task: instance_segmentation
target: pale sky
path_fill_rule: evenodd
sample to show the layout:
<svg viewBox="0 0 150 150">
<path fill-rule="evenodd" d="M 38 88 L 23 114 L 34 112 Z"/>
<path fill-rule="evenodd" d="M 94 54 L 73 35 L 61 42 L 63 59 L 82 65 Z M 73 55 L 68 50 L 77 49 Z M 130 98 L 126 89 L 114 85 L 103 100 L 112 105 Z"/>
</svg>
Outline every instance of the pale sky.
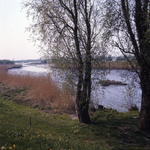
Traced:
<svg viewBox="0 0 150 150">
<path fill-rule="evenodd" d="M 29 22 L 26 17 L 26 10 L 24 9 L 22 10 L 21 2 L 24 0 L 0 0 L 0 59 L 20 60 L 21 59 L 36 59 L 40 58 L 40 54 L 38 52 L 38 47 L 33 45 L 35 44 L 34 43 L 28 40 L 30 39 L 29 37 L 30 33 L 29 32 L 25 32 L 25 28 L 29 26 Z"/>
</svg>

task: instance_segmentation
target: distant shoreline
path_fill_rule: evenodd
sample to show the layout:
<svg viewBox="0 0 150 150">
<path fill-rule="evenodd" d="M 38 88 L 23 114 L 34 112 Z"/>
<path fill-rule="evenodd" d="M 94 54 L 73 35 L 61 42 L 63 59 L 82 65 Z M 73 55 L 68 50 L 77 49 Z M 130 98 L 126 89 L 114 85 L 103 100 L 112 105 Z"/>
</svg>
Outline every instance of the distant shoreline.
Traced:
<svg viewBox="0 0 150 150">
<path fill-rule="evenodd" d="M 9 69 L 20 68 L 22 67 L 22 65 L 12 64 L 0 64 L 0 71 L 6 71 L 6 73 Z"/>
<path fill-rule="evenodd" d="M 15 65 L 17 64 L 13 65 L 7 68 L 7 72 L 9 69 L 21 68 L 23 66 L 21 65 Z"/>
</svg>

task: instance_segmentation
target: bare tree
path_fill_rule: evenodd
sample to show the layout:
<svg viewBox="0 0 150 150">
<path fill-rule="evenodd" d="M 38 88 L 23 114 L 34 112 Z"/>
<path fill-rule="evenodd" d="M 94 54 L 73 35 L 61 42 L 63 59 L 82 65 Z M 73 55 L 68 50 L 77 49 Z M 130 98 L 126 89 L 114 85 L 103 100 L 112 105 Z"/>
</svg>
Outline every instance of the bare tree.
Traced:
<svg viewBox="0 0 150 150">
<path fill-rule="evenodd" d="M 92 67 L 91 63 L 92 59 L 92 55 L 98 54 L 99 48 L 98 40 L 97 39 L 99 35 L 101 26 L 100 22 L 99 13 L 100 7 L 96 4 L 99 3 L 95 0 L 74 0 L 70 1 L 66 0 L 29 0 L 23 4 L 26 9 L 27 7 L 27 14 L 32 20 L 31 26 L 27 29 L 32 33 L 33 39 L 41 41 L 42 51 L 44 47 L 45 49 L 46 55 L 51 56 L 57 60 L 62 60 L 58 62 L 62 67 L 71 69 L 75 68 L 77 70 L 77 74 L 78 82 L 77 80 L 76 101 L 77 109 L 79 121 L 87 124 L 91 122 L 88 112 L 91 95 L 91 73 Z"/>
<path fill-rule="evenodd" d="M 140 83 L 142 91 L 142 100 L 140 114 L 140 128 L 145 131 L 150 131 L 150 1 L 148 0 L 131 0 L 133 1 L 125 0 L 107 0 L 106 3 L 104 11 L 106 17 L 105 18 L 105 36 L 104 34 L 105 39 L 109 40 L 109 44 L 110 44 L 115 48 L 119 49 L 122 53 L 128 60 L 136 73 L 137 73 L 140 79 Z M 135 58 L 137 66 L 135 66 L 135 61 L 134 63 L 128 59 L 129 54 L 133 55 Z"/>
</svg>

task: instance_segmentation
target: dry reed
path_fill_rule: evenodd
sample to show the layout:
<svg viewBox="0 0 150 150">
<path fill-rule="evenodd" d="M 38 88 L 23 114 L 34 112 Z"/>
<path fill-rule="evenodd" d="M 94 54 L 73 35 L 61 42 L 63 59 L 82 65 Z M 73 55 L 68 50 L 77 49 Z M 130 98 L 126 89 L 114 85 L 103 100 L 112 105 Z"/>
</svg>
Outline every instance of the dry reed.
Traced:
<svg viewBox="0 0 150 150">
<path fill-rule="evenodd" d="M 42 76 L 33 76 L 25 75 L 27 76 L 15 75 L 11 75 L 6 72 L 8 66 L 0 66 L 0 81 L 7 85 L 8 85 L 11 87 L 25 87 L 29 90 L 28 91 L 24 99 L 29 101 L 31 106 L 34 107 L 38 107 L 41 109 L 58 112 L 71 112 L 75 110 L 75 103 L 72 97 L 67 93 L 60 90 L 55 83 L 50 77 Z"/>
<path fill-rule="evenodd" d="M 126 69 L 124 70 L 129 70 L 133 69 L 129 62 L 127 61 L 109 61 L 105 62 L 93 62 L 92 67 L 95 69 L 112 69 L 121 70 Z M 135 66 L 133 67 L 137 69 L 138 67 L 137 63 L 132 61 L 132 65 Z"/>
</svg>

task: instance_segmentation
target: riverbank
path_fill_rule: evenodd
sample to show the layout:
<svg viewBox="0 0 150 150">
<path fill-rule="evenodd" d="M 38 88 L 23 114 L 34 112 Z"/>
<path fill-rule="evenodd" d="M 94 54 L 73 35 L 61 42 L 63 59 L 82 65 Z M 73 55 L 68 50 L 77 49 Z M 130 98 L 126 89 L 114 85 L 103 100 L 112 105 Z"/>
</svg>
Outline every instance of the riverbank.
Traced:
<svg viewBox="0 0 150 150">
<path fill-rule="evenodd" d="M 6 71 L 10 69 L 17 68 L 21 68 L 22 66 L 23 65 L 10 64 L 5 64 L 7 65 L 1 64 L 0 65 L 0 72 Z"/>
</svg>

